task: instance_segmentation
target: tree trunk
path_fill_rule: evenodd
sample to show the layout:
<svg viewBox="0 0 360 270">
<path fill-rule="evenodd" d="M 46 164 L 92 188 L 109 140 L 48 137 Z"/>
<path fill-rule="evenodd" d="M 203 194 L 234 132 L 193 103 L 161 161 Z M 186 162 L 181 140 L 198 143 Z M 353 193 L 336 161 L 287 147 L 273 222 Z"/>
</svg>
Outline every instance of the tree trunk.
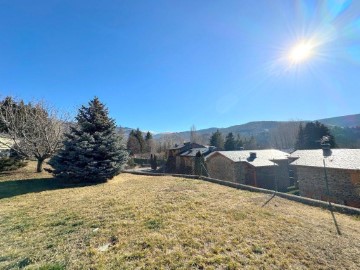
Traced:
<svg viewBox="0 0 360 270">
<path fill-rule="evenodd" d="M 40 171 L 41 173 L 43 169 L 43 165 L 44 159 L 40 158 L 37 160 L 37 168 L 36 172 L 40 173 Z"/>
</svg>

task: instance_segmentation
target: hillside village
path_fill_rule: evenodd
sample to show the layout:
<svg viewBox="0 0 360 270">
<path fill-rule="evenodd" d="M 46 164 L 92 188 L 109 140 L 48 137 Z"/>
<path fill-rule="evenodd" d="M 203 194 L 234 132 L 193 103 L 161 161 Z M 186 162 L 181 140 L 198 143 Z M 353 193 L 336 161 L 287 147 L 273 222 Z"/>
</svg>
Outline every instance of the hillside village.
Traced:
<svg viewBox="0 0 360 270">
<path fill-rule="evenodd" d="M 49 0 L 23 1 L 4 0 L 0 4 L 0 270 L 313 270 L 360 270 L 360 113 L 359 109 L 360 25 L 360 1 L 343 0 L 209 1 L 129 1 Z"/>
<path fill-rule="evenodd" d="M 360 208 L 360 165 L 359 161 L 360 149 L 331 149 L 328 144 L 322 145 L 323 149 L 313 150 L 299 150 L 289 153 L 274 149 L 260 150 L 217 151 L 214 147 L 201 146 L 197 144 L 187 143 L 168 150 L 168 159 L 173 160 L 173 164 L 168 162 L 169 172 L 194 174 L 197 161 L 201 156 L 205 157 L 202 174 L 217 179 L 283 192 L 287 192 L 292 188 L 299 189 L 299 195 L 314 199 L 328 201 L 353 207 Z"/>
<path fill-rule="evenodd" d="M 104 104 L 97 97 L 79 109 L 75 124 L 61 121 L 41 106 L 19 102 L 9 97 L 0 104 L 0 126 L 2 133 L 0 140 L 0 203 L 2 207 L 0 233 L 10 237 L 0 237 L 0 248 L 5 251 L 0 267 L 6 269 L 33 267 L 41 269 L 66 269 L 134 267 L 156 268 L 168 265 L 178 268 L 217 268 L 240 269 L 242 265 L 249 267 L 292 268 L 299 264 L 309 268 L 323 268 L 316 262 L 320 253 L 302 263 L 303 255 L 297 255 L 286 263 L 281 255 L 274 255 L 277 249 L 267 245 L 273 241 L 283 241 L 281 236 L 262 242 L 269 237 L 261 231 L 268 227 L 263 225 L 275 214 L 272 228 L 282 228 L 293 238 L 301 231 L 291 229 L 280 220 L 286 217 L 287 222 L 297 222 L 298 217 L 288 220 L 289 212 L 280 215 L 276 209 L 280 204 L 282 209 L 310 212 L 307 217 L 311 220 L 329 210 L 326 230 L 330 232 L 330 238 L 336 235 L 350 241 L 356 241 L 358 234 L 358 216 L 360 212 L 360 149 L 337 148 L 336 141 L 326 126 L 318 122 L 310 122 L 300 126 L 294 147 L 300 150 L 288 152 L 276 149 L 248 149 L 255 142 L 229 133 L 224 140 L 219 130 L 213 133 L 207 145 L 194 142 L 198 137 L 193 129 L 192 141 L 164 148 L 159 152 L 150 132 L 143 134 L 139 129 L 131 131 L 127 139 L 117 129 Z M 235 232 L 243 226 L 254 227 L 245 246 L 226 233 L 220 233 L 224 239 L 207 237 L 219 233 L 221 220 Z M 360 247 L 354 242 L 354 246 L 357 251 L 341 264 L 353 269 L 358 263 Z M 156 240 L 157 235 L 174 235 L 173 227 L 180 235 L 178 240 Z M 169 261 L 161 255 L 164 249 L 171 253 L 174 248 L 181 252 Z M 315 225 L 302 221 L 301 225 L 310 229 L 324 222 L 317 220 Z M 326 255 L 323 270 L 335 263 Z M 309 235 L 316 239 L 325 232 L 320 231 Z M 232 252 L 233 248 L 243 250 L 241 257 Z M 195 230 L 190 226 L 200 226 L 196 234 L 186 232 Z M 143 240 L 140 250 L 133 244 Z M 188 252 L 200 256 L 193 261 Z M 343 242 L 335 247 L 346 251 Z M 135 226 L 136 231 L 124 229 L 130 225 Z M 51 249 L 53 255 L 48 257 L 46 249 Z M 215 246 L 206 252 L 208 243 Z M 214 215 L 213 203 L 219 207 Z M 19 244 L 25 234 L 26 239 L 23 245 Z M 33 242 L 48 243 L 43 247 Z M 268 261 L 268 256 L 275 256 L 275 260 Z M 254 235 L 262 235 L 259 241 L 255 239 Z M 320 246 L 327 245 L 325 241 L 320 240 Z M 96 206 L 89 204 L 94 202 L 96 192 Z M 36 245 L 36 251 L 28 250 Z M 155 255 L 156 261 L 148 261 Z M 265 213 L 263 207 L 271 208 Z M 229 246 L 223 242 L 233 241 Z M 314 213 L 310 206 L 317 208 Z M 203 222 L 210 223 L 205 228 Z M 189 252 L 187 245 L 193 246 Z"/>
<path fill-rule="evenodd" d="M 145 134 L 138 129 L 130 132 L 127 138 L 126 147 L 127 154 L 131 156 L 126 165 L 129 169 L 140 165 L 147 170 L 146 166 L 150 166 L 153 172 L 204 176 L 225 181 L 276 191 L 353 207 L 360 208 L 360 165 L 359 160 L 360 149 L 353 149 L 339 148 L 334 137 L 331 133 L 331 129 L 317 121 L 304 123 L 291 123 L 292 127 L 299 125 L 297 129 L 292 129 L 291 134 L 284 132 L 281 139 L 293 142 L 293 147 L 286 149 L 263 149 L 252 139 L 243 138 L 230 132 L 224 140 L 222 133 L 218 130 L 212 133 L 209 144 L 200 144 L 195 141 L 201 141 L 195 128 L 190 131 L 191 142 L 176 144 L 172 147 L 168 144 L 161 147 L 161 143 L 157 143 L 149 131 Z M 3 134 L 0 138 L 0 153 L 3 159 L 1 168 L 6 169 L 6 165 L 13 156 L 20 160 L 37 158 L 38 162 L 37 172 L 42 172 L 42 164 L 45 159 L 52 158 L 49 163 L 54 166 L 58 163 L 70 161 L 52 161 L 58 156 L 63 159 L 57 152 L 62 151 L 60 137 L 53 139 L 54 148 L 42 147 L 41 143 L 50 144 L 48 138 L 55 135 L 47 134 L 42 142 L 37 132 L 48 132 L 39 125 L 36 132 L 31 132 L 21 139 L 22 133 L 18 133 L 16 127 L 11 125 L 11 118 L 6 118 L 10 114 L 5 107 L 14 102 L 9 96 L 2 103 L 3 113 L 0 119 L 5 127 Z M 92 102 L 101 110 L 103 106 L 96 97 Z M 122 154 L 118 162 L 123 162 L 127 161 L 127 155 Z M 29 130 L 33 129 L 37 124 L 29 121 Z M 120 131 L 123 147 L 126 139 L 125 135 Z M 119 163 L 115 171 L 119 171 L 125 164 Z M 32 118 L 38 118 L 42 116 L 35 113 Z M 10 168 L 16 168 L 16 160 Z M 20 107 L 24 103 L 13 103 Z M 12 124 L 17 125 L 20 118 Z M 34 146 L 34 139 L 39 146 Z M 29 106 L 29 114 L 33 112 Z M 79 112 L 85 116 L 85 111 Z M 56 121 L 55 129 L 59 126 Z M 113 125 L 113 132 L 117 133 Z"/>
</svg>

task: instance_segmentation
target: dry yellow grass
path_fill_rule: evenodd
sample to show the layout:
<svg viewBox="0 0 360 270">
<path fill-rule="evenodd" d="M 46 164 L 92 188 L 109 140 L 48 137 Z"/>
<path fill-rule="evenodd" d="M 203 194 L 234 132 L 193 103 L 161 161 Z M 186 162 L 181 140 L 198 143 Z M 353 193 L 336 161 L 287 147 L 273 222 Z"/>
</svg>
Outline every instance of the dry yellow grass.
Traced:
<svg viewBox="0 0 360 270">
<path fill-rule="evenodd" d="M 30 166 L 10 175 L 0 177 L 0 191 L 6 198 L 0 199 L 0 269 L 14 269 L 23 267 L 27 269 L 358 269 L 360 262 L 360 222 L 358 218 L 335 213 L 342 235 L 337 236 L 331 215 L 328 211 L 275 197 L 266 206 L 261 207 L 272 196 L 264 194 L 242 191 L 197 180 L 169 177 L 153 177 L 122 174 L 107 183 L 94 186 L 66 188 L 46 183 L 55 181 L 47 173 L 29 175 L 26 171 L 34 169 Z M 44 188 L 37 188 L 28 192 L 23 187 L 14 192 L 2 190 L 9 181 L 15 191 L 17 182 L 8 180 L 30 178 L 43 178 Z M 53 190 L 46 190 L 48 186 Z"/>
</svg>

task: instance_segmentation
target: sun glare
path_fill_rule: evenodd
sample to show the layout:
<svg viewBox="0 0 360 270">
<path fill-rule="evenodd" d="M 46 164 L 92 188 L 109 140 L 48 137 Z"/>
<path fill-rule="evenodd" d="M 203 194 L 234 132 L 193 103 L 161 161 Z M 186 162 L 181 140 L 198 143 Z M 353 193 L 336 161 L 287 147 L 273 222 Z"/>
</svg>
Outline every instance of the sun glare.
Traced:
<svg viewBox="0 0 360 270">
<path fill-rule="evenodd" d="M 293 64 L 297 64 L 306 60 L 312 56 L 314 47 L 310 42 L 302 41 L 294 46 L 289 55 L 289 59 Z"/>
</svg>

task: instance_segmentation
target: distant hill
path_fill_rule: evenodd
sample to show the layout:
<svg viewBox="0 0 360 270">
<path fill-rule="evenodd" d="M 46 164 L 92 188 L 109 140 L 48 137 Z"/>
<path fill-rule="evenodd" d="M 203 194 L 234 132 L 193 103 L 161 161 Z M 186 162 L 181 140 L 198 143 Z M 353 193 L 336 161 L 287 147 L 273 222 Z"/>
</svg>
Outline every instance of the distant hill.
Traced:
<svg viewBox="0 0 360 270">
<path fill-rule="evenodd" d="M 133 130 L 132 128 L 124 127 L 118 127 L 117 130 L 122 133 L 125 138 L 127 138 L 132 130 Z"/>
<path fill-rule="evenodd" d="M 232 132 L 235 136 L 240 135 L 243 139 L 246 138 L 254 137 L 260 149 L 261 148 L 280 147 L 275 143 L 273 142 L 274 136 L 279 133 L 280 130 L 284 130 L 284 125 L 286 126 L 285 130 L 290 130 L 294 134 L 296 133 L 300 123 L 299 121 L 256 121 L 240 125 L 236 125 L 224 128 L 210 128 L 206 129 L 198 130 L 196 132 L 198 138 L 198 142 L 204 144 L 208 144 L 211 136 L 217 129 L 225 136 L 229 133 Z M 166 141 L 172 144 L 179 143 L 190 140 L 190 131 L 182 131 L 184 132 L 166 133 L 167 134 L 160 133 L 155 135 L 154 138 L 159 141 Z M 287 142 L 286 147 L 287 148 L 294 145 L 294 142 Z M 295 140 L 295 135 L 293 135 L 293 140 Z M 286 148 L 284 146 L 280 148 Z M 294 128 L 296 129 L 294 132 Z"/>
<path fill-rule="evenodd" d="M 268 132 L 278 127 L 282 124 L 287 123 L 293 123 L 294 121 L 259 121 L 255 121 L 244 124 L 236 125 L 224 128 L 218 128 L 214 127 L 206 129 L 197 130 L 197 133 L 202 136 L 209 136 L 218 129 L 224 134 L 231 132 L 245 136 L 249 136 L 256 135 L 263 132 Z M 352 115 L 349 115 L 337 117 L 314 120 L 312 121 L 318 121 L 326 125 L 329 125 L 343 127 L 351 127 L 360 126 L 360 114 L 356 114 Z M 190 140 L 190 131 L 181 131 L 183 132 L 165 133 L 159 133 L 154 136 L 157 140 L 158 139 L 165 135 L 172 136 L 186 140 Z M 305 121 L 296 121 L 294 123 L 309 122 L 310 120 Z"/>
<path fill-rule="evenodd" d="M 210 128 L 197 130 L 196 132 L 199 138 L 199 143 L 208 144 L 211 135 L 218 129 L 224 136 L 230 132 L 232 132 L 235 136 L 239 135 L 244 138 L 254 136 L 260 148 L 267 148 L 271 147 L 282 148 L 289 147 L 294 144 L 294 142 L 297 132 L 296 128 L 298 127 L 300 123 L 305 123 L 311 120 L 305 121 L 256 121 L 224 128 L 218 128 L 214 127 Z M 349 115 L 337 117 L 315 120 L 331 127 L 332 130 L 334 127 L 345 128 L 360 126 L 360 114 L 353 115 Z M 165 141 L 171 144 L 180 143 L 190 140 L 190 130 L 187 131 L 160 133 L 152 135 L 156 141 Z M 286 132 L 288 136 L 292 137 L 291 141 L 285 143 L 281 143 L 282 147 L 280 147 L 277 141 Z M 350 135 L 343 135 L 341 130 L 337 130 L 335 135 L 342 141 L 346 142 Z M 351 138 L 357 142 L 353 145 L 341 144 L 339 145 L 343 147 L 356 147 L 360 144 L 356 140 L 358 138 Z M 126 138 L 132 129 L 130 128 L 122 128 Z M 352 132 L 351 137 L 357 136 L 357 133 Z"/>
<path fill-rule="evenodd" d="M 355 127 L 360 126 L 360 114 L 356 114 L 352 115 L 349 115 L 337 117 L 323 119 L 317 120 L 320 122 L 326 125 L 329 125 L 343 127 Z"/>
<path fill-rule="evenodd" d="M 234 135 L 239 134 L 242 136 L 250 136 L 258 134 L 263 132 L 267 132 L 277 127 L 281 123 L 285 123 L 287 122 L 273 121 L 254 121 L 256 122 L 251 122 L 244 124 L 231 126 L 226 128 L 216 128 L 216 127 L 205 129 L 197 130 L 196 133 L 201 136 L 210 138 L 211 134 L 218 130 L 223 134 L 227 134 L 231 131 Z M 167 133 L 167 136 L 173 135 L 174 137 L 181 138 L 186 141 L 190 139 L 190 131 L 182 131 L 184 132 Z M 161 138 L 165 134 L 160 133 L 155 135 L 155 139 Z"/>
</svg>

